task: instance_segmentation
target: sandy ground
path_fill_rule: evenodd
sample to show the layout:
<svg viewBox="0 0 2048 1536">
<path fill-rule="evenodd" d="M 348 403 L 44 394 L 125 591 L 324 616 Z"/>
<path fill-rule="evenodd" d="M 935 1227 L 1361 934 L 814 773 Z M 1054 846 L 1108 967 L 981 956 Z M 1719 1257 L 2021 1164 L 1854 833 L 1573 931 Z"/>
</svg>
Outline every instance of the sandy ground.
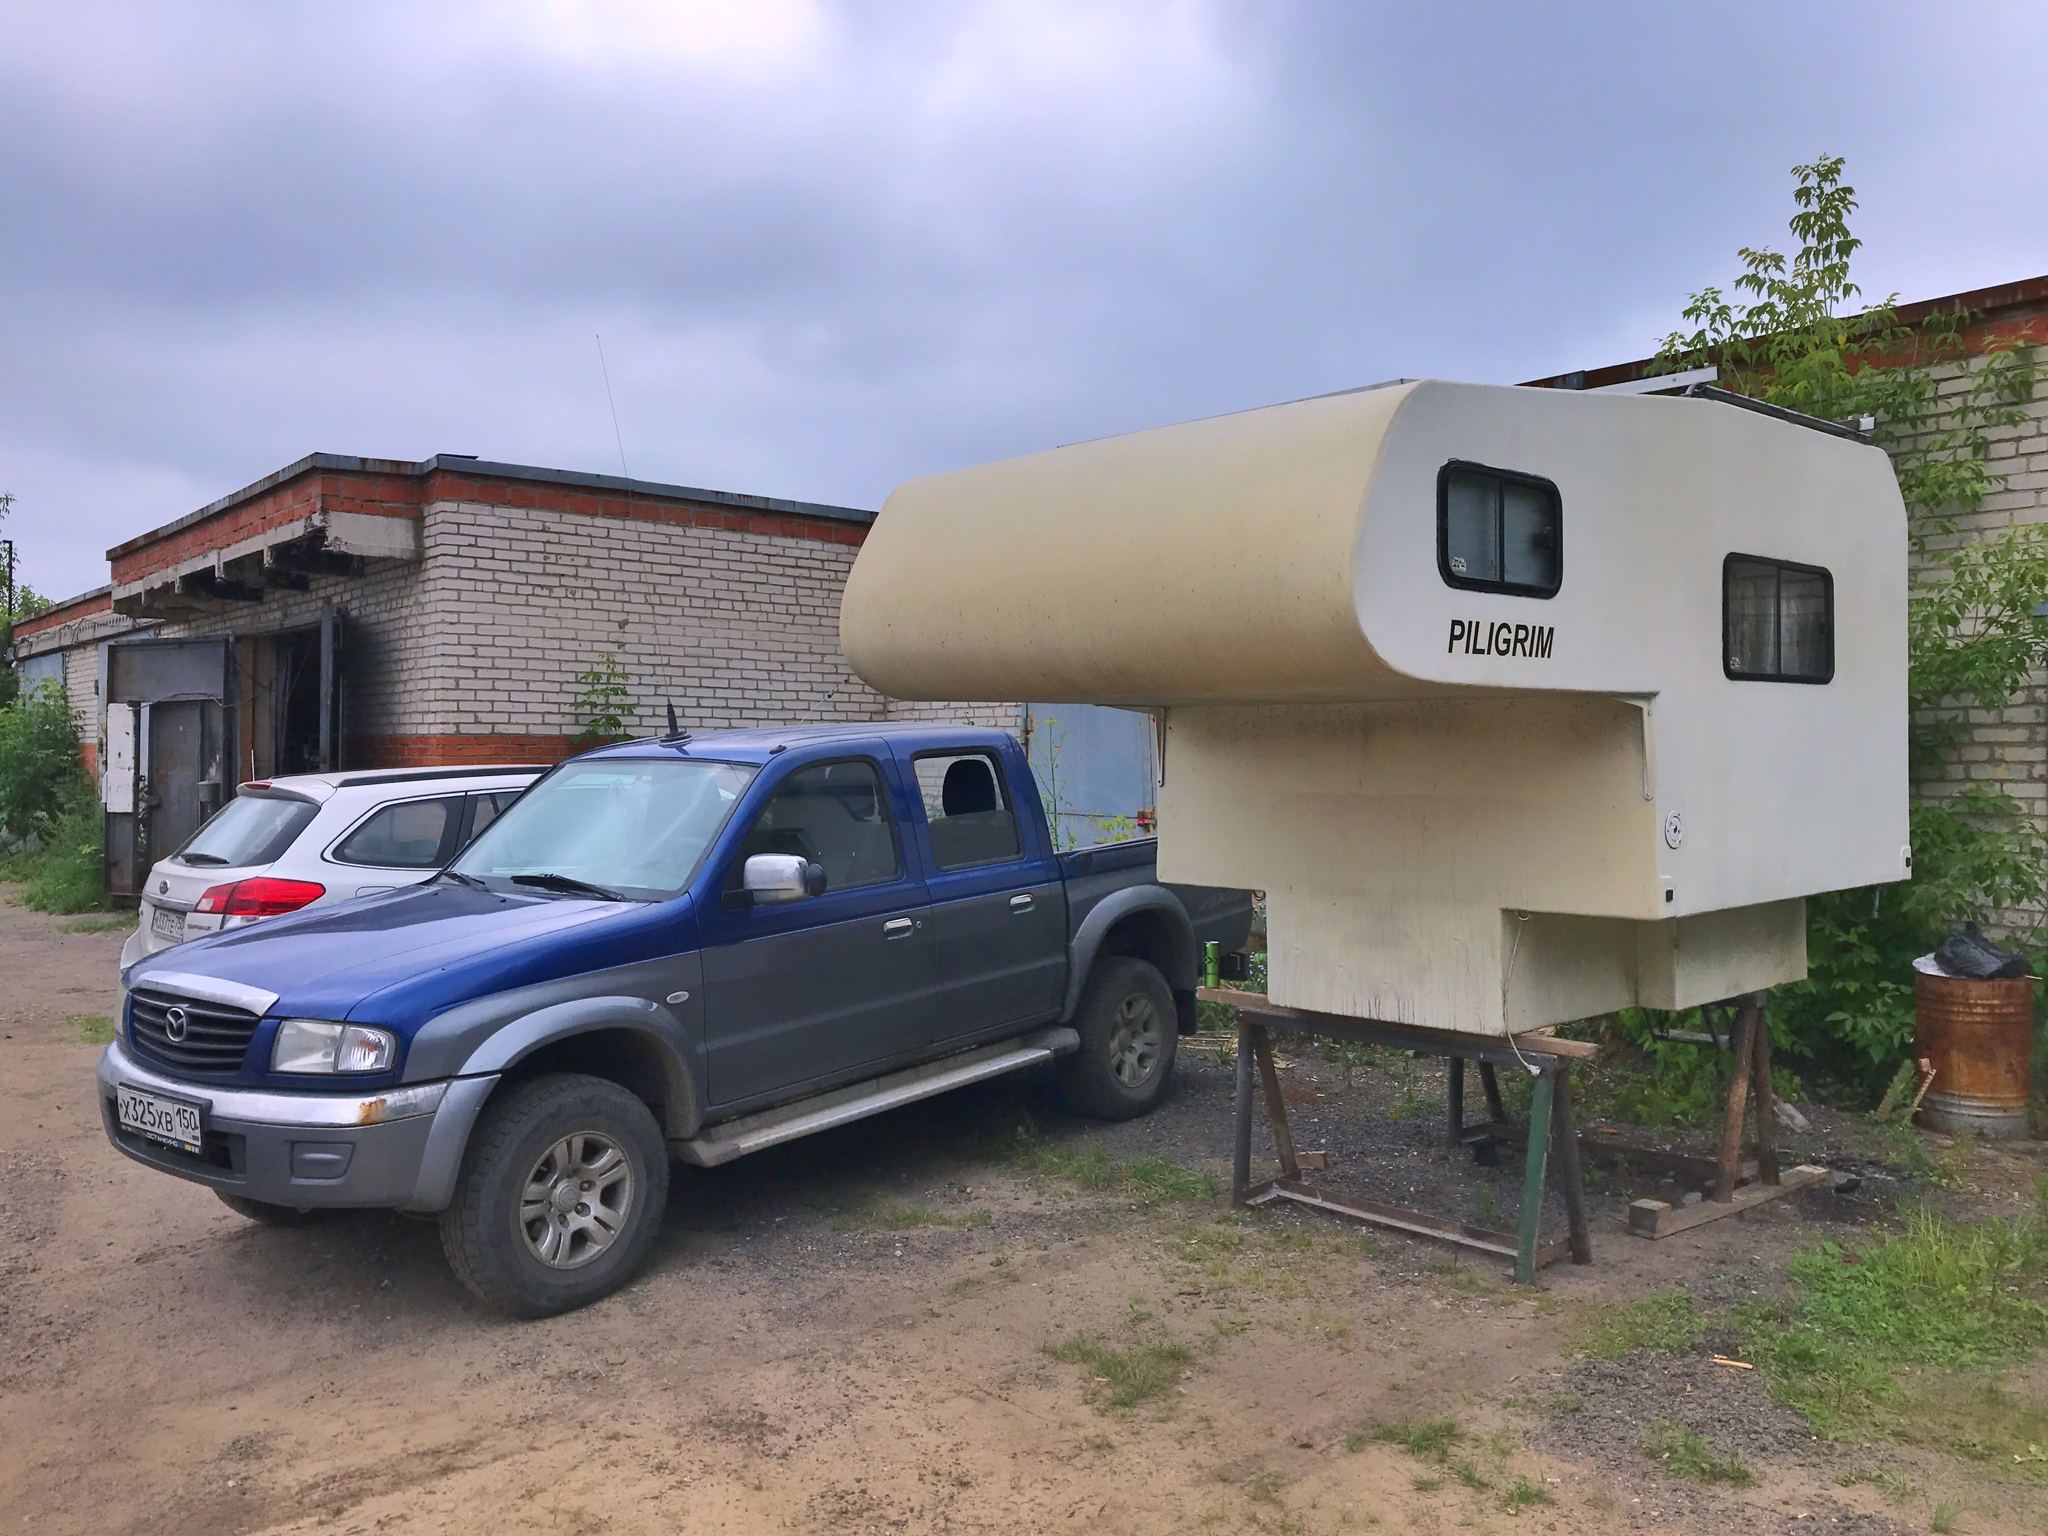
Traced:
<svg viewBox="0 0 2048 1536">
<path fill-rule="evenodd" d="M 1221 1173 L 1228 1157 L 1228 1076 L 1217 1061 L 1189 1053 L 1172 1103 L 1149 1120 L 1107 1129 L 1061 1119 L 1034 1082 L 1002 1083 L 709 1173 L 680 1170 L 656 1258 L 627 1291 L 578 1315 L 518 1325 L 479 1312 L 445 1270 L 432 1226 L 379 1215 L 345 1216 L 299 1232 L 259 1229 L 229 1214 L 206 1192 L 132 1165 L 105 1145 L 91 1102 L 94 1057 L 72 1017 L 113 1013 L 120 932 L 91 933 L 0 903 L 0 1531 L 226 1536 L 250 1532 L 971 1532 L 1712 1531 L 1923 1531 L 1937 1497 L 1966 1496 L 1965 1532 L 2040 1531 L 2047 1508 L 1966 1468 L 1911 1462 L 1922 1505 L 1895 1506 L 1847 1477 L 1874 1464 L 1874 1449 L 1818 1441 L 1751 1380 L 1695 1357 L 1596 1367 L 1569 1350 L 1573 1322 L 1600 1306 L 1669 1285 L 1722 1301 L 1768 1284 L 1793 1245 L 1868 1219 L 1858 1200 L 1821 1190 L 1654 1245 L 1622 1233 L 1625 1187 L 1596 1186 L 1596 1267 L 1551 1269 L 1539 1294 L 1512 1291 L 1495 1265 L 1305 1214 L 1235 1217 L 1219 1203 L 1153 1204 L 1028 1176 L 987 1148 L 986 1127 L 1029 1113 L 1052 1139 L 1089 1138 L 1122 1158 L 1153 1152 Z M 1386 1119 L 1388 1090 L 1297 1059 L 1287 1074 L 1309 1144 L 1331 1149 L 1332 1175 L 1384 1194 L 1512 1209 L 1513 1177 L 1438 1146 L 1431 1115 Z M 1186 1371 L 1160 1399 L 1119 1412 L 1089 1369 L 1046 1352 L 1077 1335 L 1186 1345 Z M 1754 1488 L 1724 1493 L 1671 1482 L 1637 1448 L 1643 1424 L 1667 1416 L 1728 1439 L 1758 1473 Z M 1457 1477 L 1371 1436 L 1375 1424 L 1453 1416 L 1466 1436 Z M 958 1225 L 886 1230 L 877 1213 L 908 1208 Z"/>
</svg>

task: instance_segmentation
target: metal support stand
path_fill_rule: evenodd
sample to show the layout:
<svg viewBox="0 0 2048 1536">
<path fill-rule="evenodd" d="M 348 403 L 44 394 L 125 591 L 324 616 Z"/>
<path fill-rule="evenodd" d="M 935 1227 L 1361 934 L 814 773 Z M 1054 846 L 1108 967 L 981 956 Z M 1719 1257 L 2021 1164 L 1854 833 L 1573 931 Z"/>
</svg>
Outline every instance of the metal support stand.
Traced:
<svg viewBox="0 0 2048 1536">
<path fill-rule="evenodd" d="M 1514 1041 L 1313 1013 L 1274 1005 L 1258 994 L 1205 986 L 1197 996 L 1239 1009 L 1233 1154 L 1232 1197 L 1237 1204 L 1257 1206 L 1283 1200 L 1512 1259 L 1516 1283 L 1533 1285 L 1537 1269 L 1562 1258 L 1591 1263 L 1591 1244 L 1568 1080 L 1570 1062 L 1592 1048 L 1533 1035 Z M 1380 1204 L 1324 1191 L 1305 1180 L 1272 1056 L 1271 1028 L 1276 1022 L 1301 1031 L 1450 1058 L 1451 1133 L 1455 1145 L 1491 1141 L 1507 1127 L 1495 1071 L 1503 1065 L 1534 1071 L 1520 1219 L 1513 1235 L 1409 1208 Z M 1250 1179 L 1255 1075 L 1271 1129 L 1280 1173 L 1256 1185 Z M 1563 1241 L 1541 1242 L 1541 1214 L 1551 1161 L 1555 1161 L 1563 1186 L 1569 1236 Z M 1463 1121 L 1464 1061 L 1478 1061 L 1491 1119 L 1469 1127 Z"/>
</svg>

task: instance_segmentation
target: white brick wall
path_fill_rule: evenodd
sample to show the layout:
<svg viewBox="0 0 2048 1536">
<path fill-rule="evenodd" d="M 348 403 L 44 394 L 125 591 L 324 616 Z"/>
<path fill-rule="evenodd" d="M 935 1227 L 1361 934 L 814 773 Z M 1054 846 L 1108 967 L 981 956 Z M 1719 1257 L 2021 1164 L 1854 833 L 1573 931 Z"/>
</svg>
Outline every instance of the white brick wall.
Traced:
<svg viewBox="0 0 2048 1536">
<path fill-rule="evenodd" d="M 1996 785 L 2028 809 L 2036 821 L 2048 831 L 2048 673 L 2037 668 L 2026 688 L 2003 710 L 1962 709 L 1946 712 L 1968 725 L 1966 741 L 1953 756 L 1945 776 L 1915 786 L 1922 798 L 1939 799 L 1972 782 Z M 1990 467 L 2007 480 L 2004 488 L 1986 497 L 1980 507 L 1957 519 L 1957 533 L 1929 540 L 1934 548 L 1949 548 L 2020 525 L 2048 522 L 2048 387 L 2037 386 L 2022 424 L 1987 428 Z M 1964 371 L 1983 366 L 1981 360 L 1936 369 L 1941 396 L 1954 397 L 1968 388 Z M 2033 910 L 1997 914 L 2003 924 L 2026 928 L 2048 920 L 2048 912 Z"/>
</svg>

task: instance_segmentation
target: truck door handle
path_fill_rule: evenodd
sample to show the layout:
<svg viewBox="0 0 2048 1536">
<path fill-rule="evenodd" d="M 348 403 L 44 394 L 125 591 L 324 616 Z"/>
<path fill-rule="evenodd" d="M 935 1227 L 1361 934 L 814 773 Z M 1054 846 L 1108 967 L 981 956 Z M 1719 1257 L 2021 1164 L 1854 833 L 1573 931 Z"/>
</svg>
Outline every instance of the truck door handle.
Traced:
<svg viewBox="0 0 2048 1536">
<path fill-rule="evenodd" d="M 899 917 L 885 921 L 882 930 L 886 938 L 895 939 L 908 936 L 913 932 L 916 925 L 913 919 L 908 917 Z"/>
<path fill-rule="evenodd" d="M 1028 893 L 1022 893 L 1012 897 L 1009 903 L 1010 909 L 1015 913 L 1021 914 L 1031 911 L 1035 903 L 1033 896 Z"/>
</svg>

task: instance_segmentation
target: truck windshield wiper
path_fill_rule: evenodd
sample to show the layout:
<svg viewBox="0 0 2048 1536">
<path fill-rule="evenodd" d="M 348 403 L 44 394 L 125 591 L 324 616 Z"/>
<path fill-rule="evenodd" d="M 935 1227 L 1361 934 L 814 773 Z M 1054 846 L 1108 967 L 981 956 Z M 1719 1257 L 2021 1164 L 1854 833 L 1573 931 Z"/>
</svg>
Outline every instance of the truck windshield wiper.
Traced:
<svg viewBox="0 0 2048 1536">
<path fill-rule="evenodd" d="M 483 880 L 463 872 L 452 869 L 443 869 L 440 873 L 441 877 L 448 878 L 468 887 L 481 890 L 489 890 L 488 885 Z"/>
<path fill-rule="evenodd" d="M 572 894 L 583 894 L 610 901 L 624 901 L 628 899 L 619 892 L 557 872 L 535 872 L 510 875 L 509 879 L 513 884 L 529 886 Z"/>
</svg>

